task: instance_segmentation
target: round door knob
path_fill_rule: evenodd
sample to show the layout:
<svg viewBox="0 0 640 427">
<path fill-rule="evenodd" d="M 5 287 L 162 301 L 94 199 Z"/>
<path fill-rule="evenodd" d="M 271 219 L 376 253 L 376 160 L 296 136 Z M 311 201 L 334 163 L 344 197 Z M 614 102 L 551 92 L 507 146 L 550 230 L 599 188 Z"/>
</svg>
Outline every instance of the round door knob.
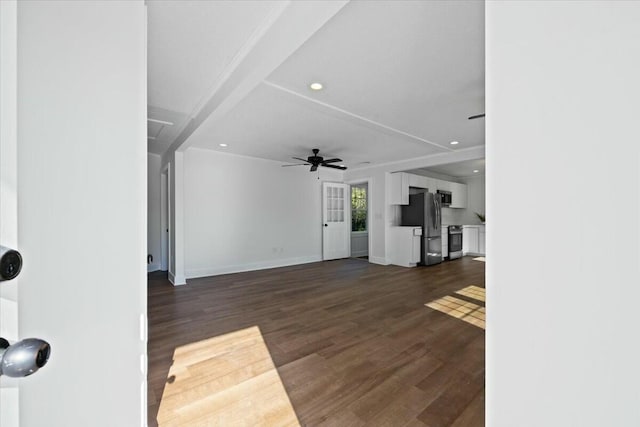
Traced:
<svg viewBox="0 0 640 427">
<path fill-rule="evenodd" d="M 327 227 L 328 227 L 328 224 L 325 223 L 324 226 Z"/>
</svg>

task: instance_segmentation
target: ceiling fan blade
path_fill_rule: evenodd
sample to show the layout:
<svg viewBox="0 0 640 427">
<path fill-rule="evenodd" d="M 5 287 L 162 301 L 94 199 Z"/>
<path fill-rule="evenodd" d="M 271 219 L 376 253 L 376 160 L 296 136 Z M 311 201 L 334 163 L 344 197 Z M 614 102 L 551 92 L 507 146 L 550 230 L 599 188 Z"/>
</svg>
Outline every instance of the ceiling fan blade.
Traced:
<svg viewBox="0 0 640 427">
<path fill-rule="evenodd" d="M 307 161 L 308 163 L 308 159 L 304 159 L 296 157 L 292 157 L 293 159 L 301 161 L 306 163 Z"/>
<path fill-rule="evenodd" d="M 322 164 L 321 166 L 325 167 L 338 169 L 342 170 L 346 170 L 348 168 L 344 166 L 340 166 L 329 164 Z"/>
<path fill-rule="evenodd" d="M 315 164 L 311 166 L 310 171 L 312 171 L 312 172 L 317 170 L 318 166 L 319 165 Z"/>
<path fill-rule="evenodd" d="M 334 159 L 323 160 L 322 163 L 329 163 L 342 162 L 342 159 L 336 158 L 332 158 Z"/>
<path fill-rule="evenodd" d="M 475 115 L 468 117 L 468 120 L 478 119 L 479 118 L 483 118 L 485 117 L 485 113 L 483 113 L 481 114 Z"/>
<path fill-rule="evenodd" d="M 302 163 L 298 164 L 292 164 L 280 165 L 283 167 L 300 166 L 301 165 L 310 165 L 307 163 Z"/>
</svg>

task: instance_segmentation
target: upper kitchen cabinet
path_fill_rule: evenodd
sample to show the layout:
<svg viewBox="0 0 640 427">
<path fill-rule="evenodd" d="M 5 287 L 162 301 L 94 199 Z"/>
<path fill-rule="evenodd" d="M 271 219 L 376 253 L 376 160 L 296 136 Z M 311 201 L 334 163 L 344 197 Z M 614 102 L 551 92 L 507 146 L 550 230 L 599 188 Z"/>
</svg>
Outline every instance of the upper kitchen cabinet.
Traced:
<svg viewBox="0 0 640 427">
<path fill-rule="evenodd" d="M 427 177 L 422 177 L 425 178 L 426 187 L 424 188 L 428 188 L 428 191 L 432 193 L 436 193 L 437 191 L 437 184 L 438 180 L 433 178 Z"/>
<path fill-rule="evenodd" d="M 390 204 L 395 205 L 409 205 L 409 188 L 410 184 L 409 179 L 409 174 L 401 172 L 390 174 L 391 178 L 390 191 L 389 198 L 390 196 Z"/>
<path fill-rule="evenodd" d="M 424 176 L 413 174 L 405 174 L 409 176 L 409 185 L 410 187 L 421 188 L 425 189 L 429 188 L 429 180 L 430 178 Z"/>
<path fill-rule="evenodd" d="M 452 193 L 452 201 L 450 208 L 467 208 L 467 188 L 466 184 L 456 183 L 404 172 L 390 173 L 391 178 L 390 191 L 390 204 L 395 205 L 409 205 L 409 187 L 426 189 L 430 192 L 435 193 L 439 190 L 448 191 Z"/>
<path fill-rule="evenodd" d="M 467 184 L 462 184 L 451 182 L 449 182 L 450 190 L 452 194 L 452 198 L 450 208 L 467 208 Z"/>
<path fill-rule="evenodd" d="M 440 180 L 435 180 L 436 182 L 436 190 L 451 191 L 452 191 L 451 186 L 452 182 Z"/>
</svg>

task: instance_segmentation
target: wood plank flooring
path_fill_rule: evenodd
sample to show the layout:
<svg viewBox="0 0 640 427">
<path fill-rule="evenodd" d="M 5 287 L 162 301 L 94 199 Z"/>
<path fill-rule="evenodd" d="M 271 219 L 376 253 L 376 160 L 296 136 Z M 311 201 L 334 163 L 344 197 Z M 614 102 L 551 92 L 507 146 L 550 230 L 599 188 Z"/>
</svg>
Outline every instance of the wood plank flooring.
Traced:
<svg viewBox="0 0 640 427">
<path fill-rule="evenodd" d="M 149 274 L 149 376 L 148 382 L 149 426 L 219 425 L 386 426 L 474 427 L 484 425 L 484 329 L 424 305 L 445 296 L 453 296 L 484 306 L 483 302 L 455 292 L 471 286 L 484 287 L 484 263 L 465 257 L 435 266 L 411 269 L 371 264 L 361 259 L 349 259 L 190 280 L 186 286 L 173 287 L 162 273 Z"/>
</svg>

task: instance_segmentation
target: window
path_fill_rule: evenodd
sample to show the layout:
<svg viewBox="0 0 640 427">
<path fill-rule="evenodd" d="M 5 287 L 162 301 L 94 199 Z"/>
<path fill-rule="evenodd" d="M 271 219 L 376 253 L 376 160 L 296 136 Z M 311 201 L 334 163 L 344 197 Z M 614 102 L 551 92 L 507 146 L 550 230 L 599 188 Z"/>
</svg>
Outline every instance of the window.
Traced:
<svg viewBox="0 0 640 427">
<path fill-rule="evenodd" d="M 352 232 L 367 231 L 367 187 L 352 186 L 351 191 L 351 196 Z"/>
</svg>

